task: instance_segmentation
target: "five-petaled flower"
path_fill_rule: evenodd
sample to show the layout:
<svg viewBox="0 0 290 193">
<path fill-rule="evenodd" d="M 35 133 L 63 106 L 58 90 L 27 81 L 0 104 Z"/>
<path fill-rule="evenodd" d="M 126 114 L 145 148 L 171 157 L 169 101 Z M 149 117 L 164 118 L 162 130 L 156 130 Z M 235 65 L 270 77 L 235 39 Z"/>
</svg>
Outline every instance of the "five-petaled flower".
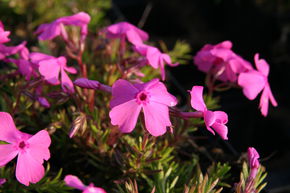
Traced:
<svg viewBox="0 0 290 193">
<path fill-rule="evenodd" d="M 136 125 L 139 114 L 143 110 L 145 120 L 145 124 L 146 128 L 150 134 L 154 136 L 158 136 L 162 135 L 166 132 L 167 128 L 172 126 L 170 120 L 168 107 L 176 106 L 177 102 L 175 97 L 168 93 L 166 87 L 158 79 L 154 79 L 146 83 L 137 83 L 133 84 L 125 80 L 121 79 L 115 82 L 112 88 L 112 95 L 113 97 L 110 103 L 111 109 L 109 115 L 111 119 L 111 123 L 114 125 L 118 125 L 123 133 L 128 133 L 132 131 Z"/>
<path fill-rule="evenodd" d="M 40 53 L 32 53 L 31 56 L 31 61 L 37 65 L 38 65 L 39 71 L 39 72 L 44 78 L 47 82 L 53 85 L 57 85 L 61 83 L 62 88 L 64 92 L 69 93 L 74 93 L 74 87 L 72 82 L 68 75 L 65 73 L 68 72 L 72 74 L 78 73 L 74 67 L 69 67 L 66 65 L 67 61 L 65 57 L 61 56 L 56 58 L 52 56 L 47 55 Z M 59 79 L 59 74 L 61 78 Z"/>
<path fill-rule="evenodd" d="M 228 117 L 226 113 L 222 111 L 212 111 L 208 110 L 204 102 L 203 97 L 203 87 L 201 86 L 193 86 L 191 92 L 190 90 L 191 98 L 191 105 L 194 109 L 198 111 L 203 112 L 203 116 L 206 127 L 211 133 L 215 135 L 215 131 L 216 132 L 220 135 L 222 139 L 227 140 L 228 129 L 226 125 L 225 125 L 228 121 Z"/>
<path fill-rule="evenodd" d="M 95 187 L 93 183 L 89 184 L 88 186 L 84 185 L 80 179 L 76 176 L 72 175 L 67 175 L 64 180 L 67 186 L 68 186 L 84 191 L 81 193 L 105 193 L 107 192 L 103 189 L 99 187 Z"/>
<path fill-rule="evenodd" d="M 209 72 L 213 73 L 216 78 L 222 81 L 236 82 L 238 74 L 245 71 L 253 69 L 250 63 L 241 57 L 236 54 L 231 50 L 233 44 L 229 41 L 225 41 L 215 45 L 207 44 L 193 57 L 195 65 L 197 65 L 198 69 L 202 71 L 207 73 Z"/>
<path fill-rule="evenodd" d="M 34 135 L 27 134 L 22 132 L 17 129 L 10 114 L 5 112 L 0 112 L 0 140 L 9 143 L 7 144 L 0 144 L 0 167 L 5 165 L 14 158 L 18 155 L 16 169 L 16 177 L 19 182 L 27 186 L 31 183 L 37 183 L 44 175 L 44 169 L 43 165 L 44 160 L 48 160 L 50 157 L 50 153 L 49 148 L 51 141 L 50 137 L 47 131 L 43 130 L 40 131 Z"/>
<path fill-rule="evenodd" d="M 268 81 L 269 69 L 269 64 L 263 59 L 259 59 L 259 54 L 255 54 L 254 59 L 257 70 L 253 70 L 246 72 L 240 74 L 238 80 L 238 84 L 243 88 L 243 92 L 246 97 L 251 100 L 255 99 L 259 93 L 263 90 L 260 100 L 260 104 L 259 105 L 263 116 L 267 116 L 268 113 L 269 99 L 273 106 L 277 106 L 278 105 L 273 95 Z"/>
</svg>

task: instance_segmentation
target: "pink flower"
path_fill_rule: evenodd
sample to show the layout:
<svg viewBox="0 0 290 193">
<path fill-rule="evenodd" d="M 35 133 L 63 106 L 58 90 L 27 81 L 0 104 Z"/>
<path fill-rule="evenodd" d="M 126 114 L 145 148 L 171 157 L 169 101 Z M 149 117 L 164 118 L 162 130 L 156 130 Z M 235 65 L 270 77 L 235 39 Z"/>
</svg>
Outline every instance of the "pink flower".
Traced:
<svg viewBox="0 0 290 193">
<path fill-rule="evenodd" d="M 76 14 L 71 16 L 60 17 L 51 23 L 45 24 L 40 25 L 36 31 L 35 33 L 40 35 L 37 37 L 41 40 L 51 40 L 60 35 L 61 36 L 65 39 L 67 39 L 67 33 L 64 26 L 72 25 L 73 26 L 79 26 L 81 29 L 81 39 L 84 40 L 88 32 L 87 26 L 90 21 L 90 17 L 87 13 L 83 12 L 80 12 Z"/>
<path fill-rule="evenodd" d="M 215 45 L 207 44 L 201 49 L 193 59 L 199 70 L 207 73 L 210 71 L 215 74 L 216 78 L 222 81 L 226 81 L 235 82 L 237 79 L 237 75 L 242 72 L 252 69 L 251 64 L 236 54 L 231 50 L 233 44 L 229 41 L 225 41 Z"/>
<path fill-rule="evenodd" d="M 137 122 L 138 117 L 142 109 L 144 114 L 145 124 L 146 128 L 151 135 L 155 136 L 159 136 L 165 133 L 167 128 L 172 126 L 170 121 L 169 114 L 168 106 L 175 106 L 177 102 L 176 98 L 167 92 L 167 90 L 163 83 L 159 82 L 159 79 L 154 79 L 146 83 L 137 83 L 133 84 L 125 80 L 120 79 L 115 82 L 112 88 L 112 95 L 113 97 L 110 103 L 112 109 L 109 114 L 111 121 L 112 125 L 118 125 L 123 133 L 130 133 L 134 128 Z"/>
<path fill-rule="evenodd" d="M 32 53 L 31 57 L 31 61 L 39 66 L 39 71 L 40 73 L 44 78 L 47 82 L 53 85 L 57 85 L 61 83 L 63 91 L 67 93 L 74 93 L 74 89 L 73 84 L 71 80 L 66 73 L 67 72 L 74 74 L 77 73 L 76 69 L 72 67 L 68 67 L 66 64 L 67 61 L 65 57 L 62 56 L 57 58 L 47 55 L 40 53 Z M 61 76 L 61 80 L 59 80 L 59 73 Z"/>
<path fill-rule="evenodd" d="M 50 137 L 47 131 L 43 130 L 40 131 L 34 135 L 27 134 L 19 131 L 15 126 L 12 118 L 9 113 L 4 112 L 0 112 L 0 140 L 9 143 L 7 144 L 0 144 L 0 166 L 4 166 L 10 161 L 18 155 L 16 169 L 16 177 L 19 182 L 27 186 L 31 183 L 37 183 L 44 175 L 44 169 L 43 165 L 44 160 L 49 160 L 50 156 L 49 148 L 51 141 Z"/>
<path fill-rule="evenodd" d="M 200 112 L 203 112 L 204 121 L 207 129 L 208 129 L 214 136 L 216 131 L 219 135 L 220 135 L 222 139 L 227 140 L 228 129 L 226 125 L 225 125 L 228 121 L 228 117 L 226 113 L 222 111 L 209 111 L 206 106 L 203 99 L 203 87 L 201 86 L 193 86 L 191 92 L 190 90 L 191 98 L 191 106 L 196 110 Z"/>
<path fill-rule="evenodd" d="M 259 155 L 255 148 L 251 147 L 249 147 L 248 150 L 248 161 L 250 169 L 251 169 L 250 174 L 250 178 L 253 179 L 255 178 L 258 170 L 260 166 L 260 164 L 258 160 L 260 156 Z"/>
<path fill-rule="evenodd" d="M 97 187 L 96 188 L 92 182 L 89 186 L 85 186 L 78 177 L 71 175 L 67 175 L 64 180 L 66 184 L 67 185 L 69 186 L 83 191 L 83 193 L 106 193 L 106 191 L 104 189 Z"/>
<path fill-rule="evenodd" d="M 104 29 L 103 32 L 105 32 L 107 37 L 110 38 L 120 38 L 122 43 L 126 37 L 128 41 L 135 45 L 143 44 L 143 41 L 147 41 L 149 37 L 148 38 L 148 34 L 135 26 L 127 22 L 121 22 L 109 26 Z"/>
<path fill-rule="evenodd" d="M 162 53 L 156 47 L 150 46 L 143 44 L 144 45 L 139 45 L 135 46 L 135 50 L 143 56 L 145 56 L 148 63 L 155 69 L 160 68 L 162 79 L 163 80 L 165 80 L 165 72 L 164 65 L 167 64 L 173 67 L 178 65 L 178 63 L 174 64 L 171 61 L 170 55 Z"/>
<path fill-rule="evenodd" d="M 2 178 L 0 178 L 0 186 L 2 186 L 5 182 L 6 184 L 6 179 Z"/>
<path fill-rule="evenodd" d="M 273 106 L 277 106 L 278 105 L 271 91 L 270 86 L 268 80 L 269 68 L 269 64 L 263 59 L 259 59 L 259 54 L 255 54 L 254 59 L 255 59 L 255 63 L 257 70 L 252 70 L 248 72 L 241 73 L 239 76 L 238 80 L 238 84 L 243 88 L 243 92 L 246 97 L 251 100 L 255 99 L 259 93 L 263 90 L 260 100 L 260 105 L 261 112 L 263 116 L 267 116 L 268 113 L 269 99 Z"/>
<path fill-rule="evenodd" d="M 11 34 L 10 33 L 9 31 L 4 31 L 4 27 L 1 21 L 0 22 L 0 44 L 2 44 L 10 41 L 11 40 L 7 37 Z"/>
</svg>

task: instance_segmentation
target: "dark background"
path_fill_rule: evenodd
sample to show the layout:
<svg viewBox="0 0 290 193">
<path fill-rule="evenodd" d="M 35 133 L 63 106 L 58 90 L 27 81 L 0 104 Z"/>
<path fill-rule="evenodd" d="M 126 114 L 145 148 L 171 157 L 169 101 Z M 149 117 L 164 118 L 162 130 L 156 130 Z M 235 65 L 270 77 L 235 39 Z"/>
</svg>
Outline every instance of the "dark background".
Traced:
<svg viewBox="0 0 290 193">
<path fill-rule="evenodd" d="M 125 20 L 137 26 L 146 8 L 149 16 L 144 20 L 145 24 L 143 29 L 149 33 L 152 41 L 164 40 L 169 47 L 173 46 L 176 40 L 185 40 L 191 44 L 193 56 L 205 43 L 215 44 L 225 40 L 231 40 L 233 44 L 233 50 L 244 58 L 253 63 L 253 57 L 255 53 L 260 53 L 260 57 L 265 58 L 270 65 L 270 71 L 269 80 L 272 91 L 278 103 L 278 107 L 274 108 L 269 104 L 269 113 L 265 119 L 258 108 L 260 95 L 253 101 L 248 100 L 239 89 L 234 89 L 221 93 L 221 109 L 227 112 L 229 116 L 229 140 L 226 145 L 234 154 L 246 151 L 247 147 L 252 146 L 259 150 L 261 163 L 266 166 L 268 172 L 266 192 L 278 193 L 290 192 L 290 104 L 289 96 L 290 74 L 290 1 L 258 0 L 254 1 L 248 0 L 165 0 L 156 1 L 134 0 L 113 0 L 113 8 L 107 13 L 112 22 Z M 171 90 L 185 99 L 184 93 L 176 85 L 181 86 L 184 91 L 188 90 L 194 85 L 204 85 L 205 74 L 200 71 L 192 63 L 168 69 L 171 77 L 175 78 Z"/>
</svg>

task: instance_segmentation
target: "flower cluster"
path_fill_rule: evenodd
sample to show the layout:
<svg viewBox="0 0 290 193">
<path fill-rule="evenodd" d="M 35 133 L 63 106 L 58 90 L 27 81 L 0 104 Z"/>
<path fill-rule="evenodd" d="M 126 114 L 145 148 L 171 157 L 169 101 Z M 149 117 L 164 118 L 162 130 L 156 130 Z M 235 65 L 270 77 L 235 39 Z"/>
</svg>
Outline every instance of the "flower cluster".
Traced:
<svg viewBox="0 0 290 193">
<path fill-rule="evenodd" d="M 115 68 L 109 73 L 105 72 L 104 77 L 97 80 L 87 79 L 93 75 L 87 67 L 95 68 L 83 63 L 83 57 L 90 18 L 88 14 L 81 12 L 74 15 L 59 18 L 50 23 L 40 25 L 35 33 L 40 41 L 47 40 L 51 41 L 58 36 L 63 39 L 66 47 L 66 53 L 57 56 L 45 54 L 38 50 L 29 50 L 24 42 L 19 45 L 10 47 L 3 44 L 11 41 L 8 37 L 10 32 L 4 30 L 3 25 L 0 21 L 0 60 L 13 64 L 17 67 L 16 74 L 24 77 L 25 83 L 19 92 L 19 96 L 11 111 L 14 116 L 17 111 L 17 107 L 22 101 L 20 95 L 24 94 L 32 99 L 34 104 L 35 100 L 49 111 L 52 105 L 48 100 L 55 102 L 54 98 L 62 98 L 61 102 L 71 99 L 72 103 L 67 108 L 76 114 L 76 109 L 81 115 L 75 120 L 70 133 L 70 138 L 76 136 L 80 127 L 86 128 L 87 119 L 95 121 L 104 120 L 110 120 L 109 124 L 103 123 L 95 124 L 93 129 L 98 129 L 95 125 L 114 128 L 113 126 L 117 126 L 120 133 L 132 133 L 139 123 L 146 129 L 141 135 L 148 136 L 147 132 L 154 137 L 162 136 L 169 130 L 173 136 L 178 125 L 174 122 L 179 118 L 183 120 L 202 118 L 207 130 L 215 136 L 216 132 L 223 140 L 228 140 L 228 114 L 223 111 L 213 111 L 211 107 L 205 103 L 203 95 L 204 86 L 193 86 L 190 92 L 190 103 L 195 112 L 185 112 L 178 108 L 178 101 L 176 97 L 169 93 L 164 83 L 156 78 L 140 79 L 145 75 L 141 72 L 147 63 L 150 69 L 160 69 L 162 81 L 166 79 L 165 63 L 174 68 L 179 65 L 178 61 L 172 60 L 169 54 L 163 52 L 146 42 L 149 38 L 148 34 L 130 23 L 124 22 L 116 23 L 101 30 L 99 36 L 105 35 L 106 39 L 105 50 L 114 44 L 118 46 L 117 56 L 110 67 Z M 253 101 L 262 90 L 260 105 L 262 115 L 267 116 L 269 99 L 274 106 L 278 105 L 272 94 L 268 80 L 269 70 L 269 64 L 263 59 L 259 59 L 259 53 L 254 56 L 257 71 L 250 63 L 232 51 L 232 44 L 229 40 L 215 45 L 206 44 L 193 59 L 199 70 L 207 73 L 211 82 L 209 88 L 210 92 L 215 80 L 219 80 L 227 84 L 235 84 L 241 87 L 245 96 Z M 51 140 L 49 133 L 45 130 L 41 130 L 32 135 L 23 132 L 17 129 L 10 114 L 5 112 L 0 112 L 0 140 L 9 144 L 0 144 L 0 167 L 4 166 L 17 156 L 16 177 L 19 182 L 27 186 L 31 183 L 38 183 L 45 174 L 43 165 L 45 160 L 49 161 Z M 76 176 L 67 175 L 64 180 L 66 185 L 80 190 L 84 193 L 105 193 L 105 190 L 92 184 L 86 186 Z M 253 148 L 249 148 L 250 178 L 255 179 L 259 166 L 259 155 Z M 97 90 L 109 94 L 108 104 L 95 105 Z M 75 37 L 66 30 L 67 26 L 80 28 L 80 33 Z M 73 81 L 68 74 L 74 74 L 79 77 Z M 7 180 L 0 178 L 0 187 Z M 61 90 L 53 86 L 55 85 L 61 85 Z M 67 63 L 72 65 L 76 62 L 78 66 L 68 66 Z M 106 118 L 95 118 L 96 114 Z M 112 49 L 107 53 L 114 55 Z M 107 78 L 106 74 L 114 74 Z M 97 108 L 101 113 L 95 113 Z M 103 137 L 109 139 L 112 135 Z M 85 141 L 90 144 L 90 139 Z M 106 111 L 102 108 L 111 109 Z M 144 136 L 144 145 L 146 141 Z"/>
</svg>

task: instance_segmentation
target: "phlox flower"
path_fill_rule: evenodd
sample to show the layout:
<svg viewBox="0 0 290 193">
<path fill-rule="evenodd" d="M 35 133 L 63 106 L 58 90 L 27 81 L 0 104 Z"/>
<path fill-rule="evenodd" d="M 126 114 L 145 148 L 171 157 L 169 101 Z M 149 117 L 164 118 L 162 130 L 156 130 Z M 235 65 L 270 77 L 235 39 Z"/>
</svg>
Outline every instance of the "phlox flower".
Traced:
<svg viewBox="0 0 290 193">
<path fill-rule="evenodd" d="M 169 55 L 167 54 L 161 53 L 160 50 L 155 47 L 142 44 L 143 45 L 139 45 L 135 46 L 135 50 L 143 56 L 144 56 L 149 64 L 150 65 L 155 69 L 160 68 L 162 80 L 165 80 L 165 72 L 164 65 L 167 64 L 171 66 L 177 66 L 178 64 L 179 63 L 173 64 L 171 61 L 171 59 Z"/>
<path fill-rule="evenodd" d="M 67 186 L 69 186 L 77 189 L 82 190 L 82 193 L 105 193 L 107 192 L 103 189 L 98 187 L 95 187 L 93 183 L 89 183 L 91 184 L 87 186 L 83 184 L 81 180 L 76 176 L 72 175 L 67 175 L 64 180 Z"/>
<path fill-rule="evenodd" d="M 110 39 L 116 38 L 120 38 L 121 42 L 124 42 L 127 37 L 127 40 L 134 45 L 144 44 L 143 43 L 143 41 L 147 41 L 149 37 L 147 33 L 133 25 L 127 22 L 120 22 L 109 26 L 105 28 L 102 32 L 105 32 L 107 38 L 112 38 Z"/>
<path fill-rule="evenodd" d="M 79 13 L 69 16 L 61 17 L 50 23 L 45 24 L 41 24 L 38 28 L 35 33 L 39 35 L 37 39 L 44 40 L 51 40 L 55 38 L 57 36 L 62 36 L 66 41 L 68 38 L 68 36 L 64 26 L 68 26 L 70 25 L 75 26 L 79 26 L 81 29 L 81 39 L 84 40 L 88 32 L 88 24 L 90 21 L 90 17 L 87 13 L 83 12 L 79 12 Z"/>
<path fill-rule="evenodd" d="M 10 114 L 5 112 L 0 112 L 0 140 L 9 143 L 7 144 L 0 144 L 0 167 L 5 165 L 14 158 L 18 155 L 16 167 L 16 177 L 19 182 L 27 186 L 31 183 L 37 183 L 44 175 L 44 169 L 43 165 L 44 160 L 48 160 L 50 157 L 50 153 L 49 148 L 51 141 L 50 137 L 47 131 L 43 130 L 40 131 L 34 135 L 27 134 L 19 131 L 14 124 L 13 120 Z"/>
<path fill-rule="evenodd" d="M 250 169 L 250 179 L 254 179 L 255 178 L 257 173 L 260 166 L 259 160 L 258 160 L 260 156 L 259 155 L 255 148 L 251 147 L 249 147 L 248 150 L 247 154 L 248 156 L 248 162 Z"/>
<path fill-rule="evenodd" d="M 7 37 L 11 34 L 10 33 L 9 31 L 4 31 L 4 27 L 2 22 L 0 20 L 0 44 L 2 44 L 10 41 L 11 40 Z"/>
<path fill-rule="evenodd" d="M 214 136 L 216 131 L 219 135 L 220 135 L 222 139 L 227 140 L 228 129 L 226 125 L 225 125 L 228 121 L 228 117 L 226 113 L 222 111 L 212 111 L 208 110 L 204 102 L 203 97 L 203 87 L 201 86 L 193 86 L 191 92 L 190 90 L 191 98 L 191 106 L 196 110 L 203 113 L 203 116 L 206 127 Z"/>
<path fill-rule="evenodd" d="M 67 93 L 74 93 L 74 89 L 72 81 L 66 73 L 67 72 L 73 74 L 77 73 L 76 69 L 72 67 L 68 67 L 66 64 L 67 62 L 66 58 L 62 56 L 56 58 L 52 56 L 47 55 L 40 53 L 32 53 L 31 60 L 34 63 L 38 65 L 39 72 L 44 78 L 47 82 L 53 85 L 57 85 L 61 83 L 62 89 Z M 59 78 L 59 74 L 60 76 L 60 81 Z"/>
<path fill-rule="evenodd" d="M 236 54 L 231 50 L 232 46 L 232 42 L 228 41 L 225 41 L 215 45 L 207 44 L 193 57 L 195 65 L 197 65 L 198 69 L 206 73 L 210 72 L 214 73 L 217 79 L 224 81 L 235 82 L 237 79 L 237 75 L 242 72 L 253 69 L 250 63 L 241 57 Z"/>
<path fill-rule="evenodd" d="M 238 84 L 243 88 L 243 92 L 246 97 L 251 100 L 255 99 L 259 93 L 263 90 L 260 100 L 260 104 L 259 105 L 261 112 L 263 116 L 267 116 L 268 113 L 269 99 L 273 106 L 277 106 L 278 105 L 273 95 L 268 81 L 268 77 L 270 68 L 268 63 L 263 59 L 259 59 L 259 55 L 257 52 L 254 57 L 255 63 L 257 70 L 252 70 L 240 74 L 238 80 Z"/>
<path fill-rule="evenodd" d="M 113 84 L 112 89 L 112 95 L 113 97 L 110 103 L 111 110 L 109 114 L 111 121 L 112 125 L 118 125 L 122 133 L 130 133 L 134 128 L 137 122 L 138 117 L 142 109 L 144 114 L 145 126 L 149 133 L 154 136 L 159 136 L 165 134 L 167 127 L 172 127 L 170 120 L 168 107 L 176 106 L 177 102 L 175 97 L 167 92 L 166 86 L 157 79 L 154 79 L 146 83 L 137 83 L 133 84 L 123 79 L 119 79 Z"/>
</svg>

